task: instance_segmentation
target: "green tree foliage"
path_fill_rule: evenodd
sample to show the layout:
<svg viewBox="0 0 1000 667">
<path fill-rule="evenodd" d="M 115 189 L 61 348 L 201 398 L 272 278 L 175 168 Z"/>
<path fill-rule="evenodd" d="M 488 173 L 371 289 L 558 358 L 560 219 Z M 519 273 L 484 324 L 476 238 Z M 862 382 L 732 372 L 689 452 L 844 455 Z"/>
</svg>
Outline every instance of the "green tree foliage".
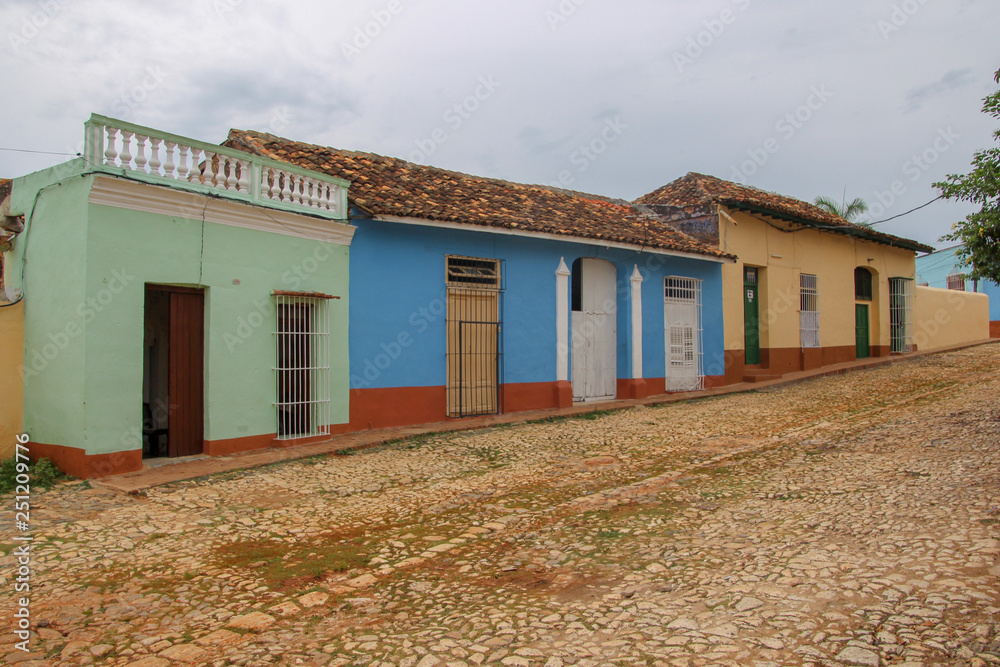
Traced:
<svg viewBox="0 0 1000 667">
<path fill-rule="evenodd" d="M 819 196 L 814 199 L 814 204 L 818 207 L 828 212 L 838 216 L 849 222 L 857 224 L 864 224 L 859 218 L 868 211 L 868 205 L 862 198 L 856 198 L 850 202 L 843 201 L 839 204 L 833 199 L 823 196 Z"/>
<path fill-rule="evenodd" d="M 973 278 L 983 278 L 1000 283 L 1000 146 L 975 152 L 972 161 L 972 171 L 964 175 L 949 174 L 944 182 L 933 183 L 945 198 L 966 201 L 981 205 L 981 209 L 953 225 L 951 233 L 942 237 L 942 241 L 958 241 L 964 246 L 958 255 L 966 266 L 972 266 L 967 275 Z M 1000 120 L 1000 89 L 984 99 L 983 112 Z M 1000 143 L 1000 130 L 995 130 L 993 136 Z M 995 73 L 995 81 L 1000 84 L 1000 69 Z"/>
</svg>

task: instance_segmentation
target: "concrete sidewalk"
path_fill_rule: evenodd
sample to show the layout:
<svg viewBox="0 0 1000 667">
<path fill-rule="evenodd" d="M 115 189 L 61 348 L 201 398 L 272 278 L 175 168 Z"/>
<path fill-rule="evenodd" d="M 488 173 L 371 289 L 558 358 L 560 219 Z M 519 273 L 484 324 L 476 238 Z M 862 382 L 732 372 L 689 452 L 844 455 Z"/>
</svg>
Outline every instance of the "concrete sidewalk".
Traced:
<svg viewBox="0 0 1000 667">
<path fill-rule="evenodd" d="M 698 391 L 667 394 L 638 399 L 576 404 L 569 408 L 539 410 L 439 422 L 416 426 L 375 429 L 336 436 L 323 442 L 284 448 L 271 448 L 220 457 L 199 456 L 170 459 L 156 459 L 141 470 L 91 481 L 93 485 L 128 493 L 136 493 L 152 487 L 229 471 L 253 468 L 283 461 L 334 453 L 345 450 L 372 447 L 421 435 L 479 429 L 504 424 L 513 424 L 558 417 L 569 417 L 597 411 L 625 409 L 641 405 L 660 405 L 792 384 L 814 378 L 837 375 L 857 370 L 911 361 L 929 355 L 944 353 L 980 345 L 1000 343 L 996 338 L 958 346 L 904 355 L 859 360 L 837 364 L 810 371 L 802 371 L 786 374 L 777 379 L 758 382 L 746 382 Z"/>
</svg>

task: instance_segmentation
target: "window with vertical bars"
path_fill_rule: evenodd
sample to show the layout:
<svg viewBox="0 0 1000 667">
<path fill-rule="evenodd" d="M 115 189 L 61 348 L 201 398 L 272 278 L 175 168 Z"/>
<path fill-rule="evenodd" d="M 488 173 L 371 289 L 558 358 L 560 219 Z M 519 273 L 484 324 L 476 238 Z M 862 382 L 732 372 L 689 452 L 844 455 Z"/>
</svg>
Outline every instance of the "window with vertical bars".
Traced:
<svg viewBox="0 0 1000 667">
<path fill-rule="evenodd" d="M 965 291 L 965 275 L 960 273 L 952 273 L 947 276 L 947 289 L 961 291 Z"/>
<path fill-rule="evenodd" d="M 276 326 L 275 330 L 276 354 L 275 376 L 276 380 L 276 429 L 279 439 L 285 440 L 329 434 L 331 421 L 330 366 L 330 313 L 329 304 L 331 297 L 327 295 L 303 295 L 276 292 L 274 296 L 276 304 Z"/>
<path fill-rule="evenodd" d="M 901 353 L 913 351 L 912 336 L 913 326 L 912 321 L 913 287 L 914 283 L 913 279 L 896 277 L 889 279 L 890 309 L 890 328 L 891 352 Z"/>
<path fill-rule="evenodd" d="M 800 274 L 800 332 L 801 346 L 808 348 L 820 347 L 819 338 L 818 277 L 810 274 Z"/>
<path fill-rule="evenodd" d="M 447 256 L 446 275 L 448 286 L 463 287 L 500 288 L 500 260 L 457 256 Z"/>
<path fill-rule="evenodd" d="M 666 352 L 667 370 L 666 385 L 667 391 L 689 391 L 702 389 L 704 385 L 703 356 L 702 350 L 703 340 L 701 290 L 701 280 L 683 277 L 671 276 L 664 279 Z"/>
</svg>

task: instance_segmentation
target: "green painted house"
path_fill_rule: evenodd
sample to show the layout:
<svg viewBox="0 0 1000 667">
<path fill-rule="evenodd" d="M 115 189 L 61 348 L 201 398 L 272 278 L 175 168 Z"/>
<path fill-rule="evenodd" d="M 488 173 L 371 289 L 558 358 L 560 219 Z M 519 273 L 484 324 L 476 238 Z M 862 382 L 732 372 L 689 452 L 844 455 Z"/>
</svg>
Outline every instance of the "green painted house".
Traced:
<svg viewBox="0 0 1000 667">
<path fill-rule="evenodd" d="M 0 308 L 0 318 L 23 316 L 23 432 L 29 434 L 32 457 L 47 456 L 74 476 L 97 477 L 140 469 L 144 457 L 214 455 L 329 437 L 331 426 L 348 422 L 348 284 L 349 250 L 354 230 L 347 222 L 347 182 L 294 166 L 94 115 L 87 124 L 84 156 L 14 180 L 2 208 L 4 229 L 17 231 L 3 255 L 3 299 L 19 308 Z"/>
</svg>

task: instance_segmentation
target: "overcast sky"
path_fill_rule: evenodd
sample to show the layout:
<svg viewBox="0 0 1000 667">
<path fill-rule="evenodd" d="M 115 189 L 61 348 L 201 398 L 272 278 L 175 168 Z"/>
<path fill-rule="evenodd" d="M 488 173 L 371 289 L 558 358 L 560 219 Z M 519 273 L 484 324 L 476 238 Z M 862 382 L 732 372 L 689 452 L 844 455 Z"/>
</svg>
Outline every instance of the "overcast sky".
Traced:
<svg viewBox="0 0 1000 667">
<path fill-rule="evenodd" d="M 128 2 L 105 0 L 3 0 L 0 21 L 6 35 L 0 57 L 4 83 L 0 147 L 71 153 L 80 150 L 85 120 L 94 112 L 218 144 L 232 127 L 268 131 L 297 140 L 394 156 L 470 173 L 529 183 L 546 183 L 631 200 L 693 170 L 811 201 L 816 195 L 867 199 L 877 220 L 902 213 L 938 196 L 931 182 L 967 171 L 974 150 L 989 147 L 995 122 L 980 112 L 982 98 L 996 89 L 992 75 L 1000 66 L 1000 8 L 996 0 L 615 0 L 361 0 L 347 1 L 191 0 Z M 972 208 L 943 200 L 878 228 L 932 244 Z M 0 151 L 0 176 L 17 176 L 70 158 Z"/>
</svg>

